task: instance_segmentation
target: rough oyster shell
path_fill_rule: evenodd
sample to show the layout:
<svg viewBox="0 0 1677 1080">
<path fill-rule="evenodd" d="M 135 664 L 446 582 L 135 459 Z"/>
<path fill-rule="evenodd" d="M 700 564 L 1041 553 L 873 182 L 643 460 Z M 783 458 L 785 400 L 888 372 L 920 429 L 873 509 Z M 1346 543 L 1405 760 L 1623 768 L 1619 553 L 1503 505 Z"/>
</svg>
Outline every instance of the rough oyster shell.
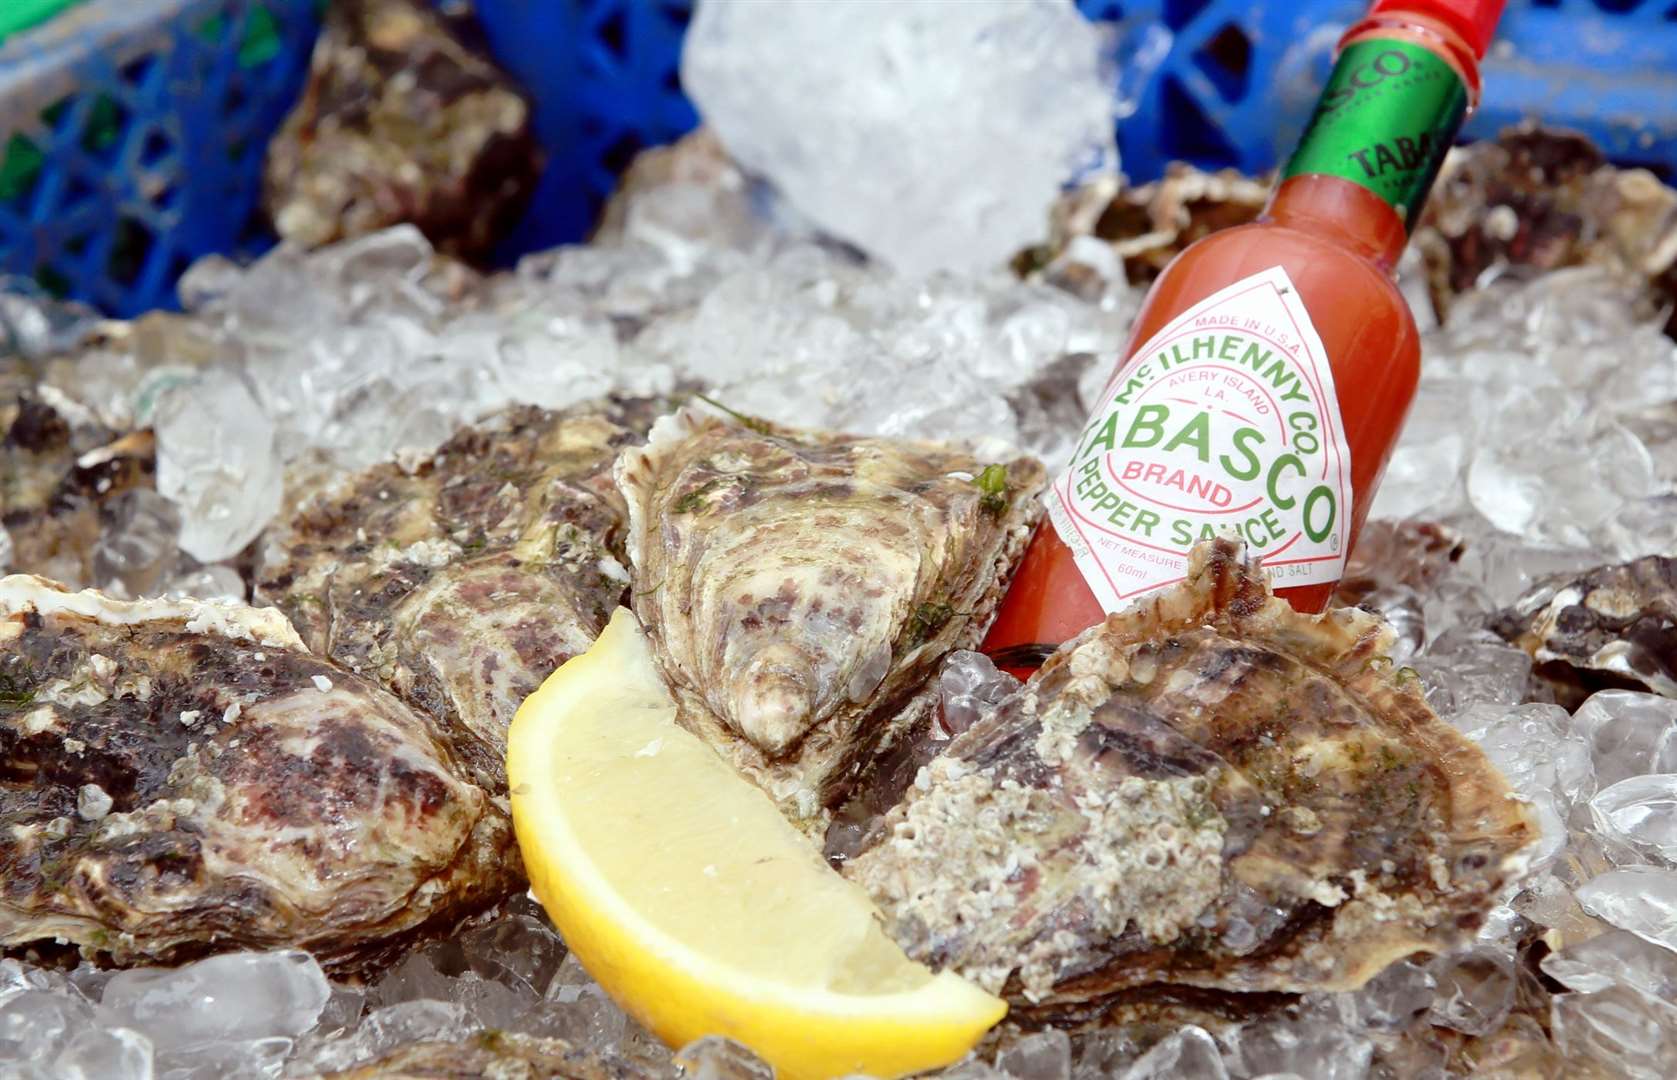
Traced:
<svg viewBox="0 0 1677 1080">
<path fill-rule="evenodd" d="M 15 386 L 10 393 L 0 386 L 0 525 L 11 531 L 15 545 L 8 568 L 49 575 L 78 584 L 94 580 L 94 549 L 103 527 L 108 526 L 112 508 L 125 492 L 154 487 L 154 441 L 149 431 L 120 433 L 93 422 L 74 426 L 50 401 L 54 389 L 31 384 Z"/>
<path fill-rule="evenodd" d="M 514 83 L 487 58 L 487 50 L 471 49 L 459 31 L 477 28 L 417 0 L 340 0 L 329 6 L 302 97 L 269 146 L 263 174 L 264 203 L 280 236 L 302 247 L 315 247 L 408 221 L 419 227 L 439 250 L 470 261 L 482 261 L 524 210 L 541 170 L 542 156 L 531 128 L 531 108 Z"/>
<path fill-rule="evenodd" d="M 654 1073 L 626 1061 L 580 1050 L 560 1039 L 536 1037 L 512 1032 L 486 1031 L 455 1042 L 423 1041 L 402 1046 L 372 1062 L 348 1070 L 319 1075 L 314 1080 L 477 1080 L 488 1077 L 494 1080 L 652 1080 Z"/>
<path fill-rule="evenodd" d="M 1644 688 L 1666 696 L 1677 697 L 1677 558 L 1655 555 L 1616 565 L 1597 567 L 1575 578 L 1558 578 L 1539 585 L 1495 618 L 1491 626 L 1504 638 L 1529 653 L 1537 664 L 1536 672 L 1554 685 L 1559 699 L 1575 707 L 1593 690 L 1614 687 Z"/>
<path fill-rule="evenodd" d="M 609 475 L 619 447 L 639 440 L 624 423 L 640 419 L 640 404 L 584 406 L 560 413 L 521 406 L 456 434 L 433 455 L 417 462 L 383 464 L 332 483 L 309 496 L 289 519 L 271 529 L 257 579 L 257 596 L 286 611 L 311 649 L 377 681 L 435 716 L 479 783 L 493 794 L 505 795 L 505 733 L 519 704 L 557 665 L 588 648 L 622 598 L 629 576 L 617 558 L 625 515 Z"/>
<path fill-rule="evenodd" d="M 912 703 L 944 652 L 977 642 L 1036 516 L 1044 469 L 1033 459 L 1019 458 L 991 470 L 965 452 L 935 444 L 798 432 L 683 410 L 655 425 L 648 445 L 619 458 L 616 481 L 628 505 L 632 602 L 680 704 L 682 720 L 776 798 L 789 816 L 811 831 L 822 828 L 825 809 L 838 801 L 866 758 L 924 716 Z"/>
<path fill-rule="evenodd" d="M 194 601 L 116 602 L 95 591 L 71 593 L 45 579 L 16 575 L 0 580 L 0 865 L 0 946 L 59 940 L 114 963 L 171 962 L 225 949 L 293 946 L 308 949 L 333 971 L 358 970 L 503 898 L 521 880 L 510 821 L 454 760 L 429 720 L 377 687 L 307 652 L 280 611 Z"/>
<path fill-rule="evenodd" d="M 881 905 L 894 937 L 912 956 L 1037 1003 L 1071 1002 L 1160 982 L 1241 992 L 1354 989 L 1391 961 L 1420 949 L 1445 949 L 1471 935 L 1499 890 L 1521 870 L 1535 826 L 1480 751 L 1426 707 L 1416 679 L 1394 672 L 1386 654 L 1391 632 L 1375 616 L 1351 608 L 1305 617 L 1270 595 L 1266 580 L 1232 543 L 1219 541 L 1196 548 L 1187 580 L 1069 641 L 1024 688 L 955 740 L 887 819 L 888 838 L 844 868 Z"/>
<path fill-rule="evenodd" d="M 1513 267 L 1539 271 L 1574 265 L 1604 266 L 1646 297 L 1650 313 L 1669 304 L 1677 282 L 1677 193 L 1647 170 L 1608 165 L 1600 149 L 1581 133 L 1526 124 L 1502 132 L 1496 140 L 1480 140 L 1449 151 L 1412 242 L 1424 259 L 1434 306 L 1442 319 L 1450 310 L 1455 297 L 1476 288 L 1487 274 Z M 1672 317 L 1666 332 L 1677 334 L 1677 316 Z"/>
</svg>

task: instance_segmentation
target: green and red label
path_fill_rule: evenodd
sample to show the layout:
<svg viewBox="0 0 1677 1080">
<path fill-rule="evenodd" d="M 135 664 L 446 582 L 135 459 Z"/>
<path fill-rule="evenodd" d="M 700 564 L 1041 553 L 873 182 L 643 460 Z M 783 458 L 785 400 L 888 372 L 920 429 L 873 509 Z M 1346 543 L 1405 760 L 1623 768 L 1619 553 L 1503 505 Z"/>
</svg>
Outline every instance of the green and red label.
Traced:
<svg viewBox="0 0 1677 1080">
<path fill-rule="evenodd" d="M 1353 181 L 1378 195 L 1404 215 L 1406 227 L 1412 229 L 1445 156 L 1466 115 L 1469 97 L 1460 77 L 1449 64 L 1425 47 L 1402 40 L 1375 39 L 1356 42 L 1342 51 L 1299 146 L 1282 171 L 1282 179 L 1304 174 L 1326 174 Z"/>
<path fill-rule="evenodd" d="M 1281 587 L 1336 581 L 1342 575 L 1351 507 L 1350 460 L 1331 370 L 1313 321 L 1284 270 L 1278 265 L 1238 281 L 1188 309 L 1137 349 L 1108 385 L 1079 441 L 1073 460 L 1046 498 L 1051 519 L 1097 599 L 1108 613 L 1185 576 L 1188 552 L 1195 543 L 1231 530 L 1245 540 Z"/>
</svg>

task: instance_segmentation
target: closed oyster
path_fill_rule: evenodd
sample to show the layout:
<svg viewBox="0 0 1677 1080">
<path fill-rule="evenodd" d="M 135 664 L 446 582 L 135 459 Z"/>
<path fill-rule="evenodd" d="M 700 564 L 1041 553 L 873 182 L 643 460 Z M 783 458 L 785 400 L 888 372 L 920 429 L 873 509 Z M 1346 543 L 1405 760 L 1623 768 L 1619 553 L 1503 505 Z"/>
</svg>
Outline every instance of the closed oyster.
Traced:
<svg viewBox="0 0 1677 1080">
<path fill-rule="evenodd" d="M 868 890 L 909 955 L 1036 1004 L 1068 1003 L 1145 985 L 1170 984 L 1246 993 L 1354 989 L 1390 962 L 1417 950 L 1443 950 L 1471 936 L 1499 891 L 1520 871 L 1534 825 L 1481 752 L 1429 710 L 1414 679 L 1386 659 L 1391 631 L 1373 615 L 1350 608 L 1304 617 L 1276 598 L 1237 545 L 1219 540 L 1194 549 L 1187 580 L 1069 641 L 1022 689 L 952 742 L 887 819 L 886 839 L 846 864 L 845 874 Z"/>
<path fill-rule="evenodd" d="M 1615 167 L 1585 134 L 1527 124 L 1501 131 L 1497 139 L 1477 141 L 1452 149 L 1445 159 L 1411 244 L 1422 255 L 1434 306 L 1443 319 L 1457 298 L 1475 288 L 1489 275 L 1507 272 L 1524 275 L 1578 264 L 1601 267 L 1618 278 L 1650 315 L 1669 308 L 1677 283 L 1677 193 L 1647 169 Z M 1667 315 L 1667 333 L 1677 337 L 1677 315 Z"/>
<path fill-rule="evenodd" d="M 616 480 L 628 504 L 632 602 L 681 708 L 681 719 L 769 792 L 801 827 L 816 832 L 869 756 L 926 717 L 924 685 L 943 653 L 977 643 L 1037 512 L 1043 467 L 1026 457 L 988 467 L 961 450 L 935 444 L 797 432 L 753 420 L 736 422 L 684 410 L 655 424 L 648 446 L 620 457 Z"/>
<path fill-rule="evenodd" d="M 559 413 L 519 407 L 462 431 L 423 461 L 380 465 L 317 489 L 288 519 L 271 530 L 257 582 L 257 596 L 285 610 L 310 648 L 380 683 L 434 715 L 480 784 L 495 795 L 505 795 L 505 733 L 520 702 L 556 667 L 591 644 L 622 597 L 629 577 L 616 556 L 625 515 L 609 475 L 619 447 L 639 440 L 628 426 L 646 411 L 634 404 L 590 406 Z"/>
<path fill-rule="evenodd" d="M 307 948 L 334 971 L 357 971 L 504 898 L 521 880 L 510 821 L 455 761 L 431 722 L 381 689 L 306 651 L 280 612 L 237 604 L 187 601 L 116 602 L 94 591 L 72 593 L 44 579 L 15 574 L 0 582 L 0 946 L 59 940 L 112 963 L 175 962 L 216 950 L 281 947 Z"/>
<path fill-rule="evenodd" d="M 96 579 L 95 550 L 100 534 L 118 514 L 123 497 L 131 491 L 150 492 L 154 484 L 154 441 L 149 431 L 120 433 L 91 421 L 74 425 L 35 384 L 19 382 L 0 386 L 0 527 L 10 530 L 15 546 L 8 559 L 0 559 L 0 568 L 47 574 L 74 583 L 91 583 Z"/>
<path fill-rule="evenodd" d="M 1493 620 L 1493 630 L 1534 657 L 1537 673 L 1555 687 L 1559 701 L 1574 707 L 1595 690 L 1607 688 L 1640 688 L 1677 698 L 1677 558 L 1655 555 L 1616 565 L 1597 567 L 1575 578 L 1560 577 L 1540 584 Z"/>
<path fill-rule="evenodd" d="M 406 222 L 416 225 L 441 252 L 482 263 L 523 212 L 541 171 L 542 155 L 532 130 L 532 107 L 510 78 L 491 62 L 472 15 L 416 0 L 340 0 L 328 6 L 301 99 L 269 145 L 263 173 L 263 201 L 279 236 L 297 246 L 316 247 Z"/>
</svg>

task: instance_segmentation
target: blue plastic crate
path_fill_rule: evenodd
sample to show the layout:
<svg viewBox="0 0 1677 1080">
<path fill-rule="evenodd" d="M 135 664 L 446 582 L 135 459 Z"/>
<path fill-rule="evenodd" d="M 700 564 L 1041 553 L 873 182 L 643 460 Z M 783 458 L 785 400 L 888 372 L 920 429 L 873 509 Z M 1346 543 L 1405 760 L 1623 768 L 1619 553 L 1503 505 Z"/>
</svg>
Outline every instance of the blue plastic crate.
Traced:
<svg viewBox="0 0 1677 1080">
<path fill-rule="evenodd" d="M 1134 180 L 1154 179 L 1172 159 L 1257 172 L 1273 167 L 1296 140 L 1330 68 L 1333 47 L 1343 29 L 1366 9 L 1367 0 L 1077 0 L 1090 19 L 1117 24 L 1132 62 L 1145 62 L 1151 43 L 1170 45 L 1137 88 L 1135 110 L 1118 128 L 1123 168 Z M 511 254 L 582 237 L 618 171 L 638 148 L 670 141 L 696 124 L 696 113 L 679 88 L 679 54 L 692 0 L 478 0 L 478 9 L 499 60 L 528 87 L 537 103 L 535 123 L 553 161 Z M 1668 0 L 1511 0 L 1497 45 L 1483 67 L 1489 92 L 1466 131 L 1486 137 L 1529 116 L 1585 130 L 1617 160 L 1677 170 L 1677 5 Z M 1134 81 L 1140 73 L 1133 65 L 1122 77 Z"/>
<path fill-rule="evenodd" d="M 257 206 L 264 147 L 299 93 L 318 26 L 317 0 L 92 0 L 0 45 L 0 272 L 32 275 L 51 291 L 94 303 L 112 314 L 130 315 L 175 303 L 174 281 L 191 260 L 206 253 L 232 251 L 249 235 Z"/>
<path fill-rule="evenodd" d="M 1117 22 L 1132 41 L 1148 26 L 1163 26 L 1173 34 L 1169 51 L 1148 78 L 1134 114 L 1120 126 L 1120 151 L 1124 170 L 1139 179 L 1155 178 L 1172 159 L 1257 172 L 1273 167 L 1292 148 L 1327 77 L 1336 40 L 1367 8 L 1366 0 L 1079 0 L 1079 8 L 1092 19 Z M 1493 47 L 1482 66 L 1486 89 L 1481 106 L 1465 128 L 1467 137 L 1488 137 L 1529 117 L 1587 132 L 1615 160 L 1677 172 L 1677 5 L 1671 0 L 1510 0 Z"/>
</svg>

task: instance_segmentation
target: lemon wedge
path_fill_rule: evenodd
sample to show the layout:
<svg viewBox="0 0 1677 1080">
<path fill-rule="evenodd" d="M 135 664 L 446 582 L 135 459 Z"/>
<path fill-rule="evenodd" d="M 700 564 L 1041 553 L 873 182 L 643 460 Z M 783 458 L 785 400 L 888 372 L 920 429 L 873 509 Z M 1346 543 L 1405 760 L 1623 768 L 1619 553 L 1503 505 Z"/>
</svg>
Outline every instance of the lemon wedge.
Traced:
<svg viewBox="0 0 1677 1080">
<path fill-rule="evenodd" d="M 521 706 L 510 729 L 507 760 L 515 829 L 534 892 L 584 966 L 622 1007 L 672 1047 L 709 1034 L 726 1035 L 750 1047 L 788 1080 L 824 1080 L 857 1072 L 893 1079 L 960 1059 L 1006 1012 L 1006 1004 L 951 973 L 936 974 L 907 958 L 882 930 L 875 907 L 863 891 L 834 872 L 761 792 L 695 736 L 676 724 L 675 710 L 634 615 L 620 607 L 595 645 L 551 675 Z"/>
</svg>

